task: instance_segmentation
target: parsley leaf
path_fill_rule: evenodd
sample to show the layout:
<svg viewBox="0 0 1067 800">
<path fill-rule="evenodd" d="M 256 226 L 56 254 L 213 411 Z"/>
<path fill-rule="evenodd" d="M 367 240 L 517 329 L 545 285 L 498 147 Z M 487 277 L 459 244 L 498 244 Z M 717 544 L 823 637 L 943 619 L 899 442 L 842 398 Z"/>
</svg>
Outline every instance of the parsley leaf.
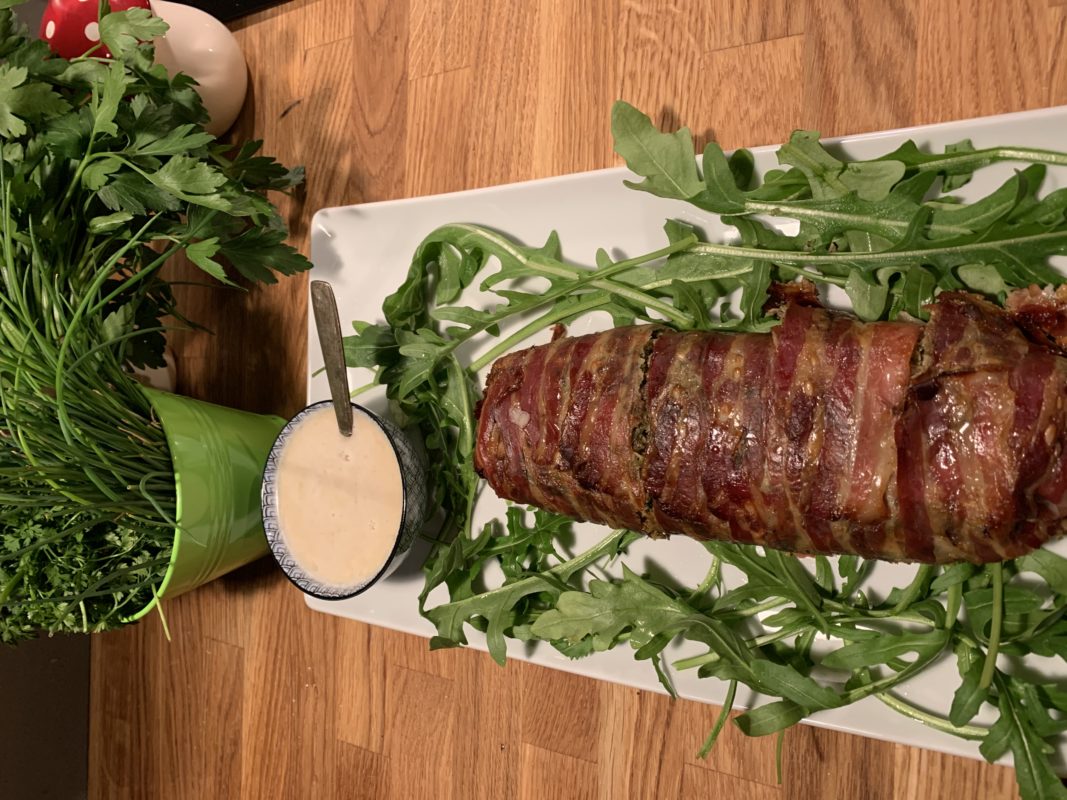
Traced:
<svg viewBox="0 0 1067 800">
<path fill-rule="evenodd" d="M 141 43 L 165 34 L 169 27 L 163 19 L 154 15 L 149 9 L 133 8 L 121 13 L 112 13 L 101 16 L 99 23 L 100 41 L 110 51 L 113 56 L 120 59 L 132 56 Z"/>
</svg>

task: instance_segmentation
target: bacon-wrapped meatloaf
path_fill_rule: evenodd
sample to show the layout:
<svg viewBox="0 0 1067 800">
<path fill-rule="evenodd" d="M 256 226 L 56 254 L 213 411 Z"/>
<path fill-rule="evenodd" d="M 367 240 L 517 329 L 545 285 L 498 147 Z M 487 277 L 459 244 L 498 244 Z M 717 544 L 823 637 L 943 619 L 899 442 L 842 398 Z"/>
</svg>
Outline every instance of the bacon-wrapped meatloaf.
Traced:
<svg viewBox="0 0 1067 800">
<path fill-rule="evenodd" d="M 943 293 L 930 308 L 930 323 L 866 323 L 820 307 L 812 294 L 793 291 L 781 310 L 781 323 L 768 334 L 679 333 L 654 326 L 627 327 L 553 342 L 502 357 L 493 367 L 479 412 L 475 465 L 499 496 L 577 518 L 659 535 L 672 534 L 756 544 L 805 553 L 853 553 L 872 558 L 924 562 L 993 562 L 1020 555 L 1067 531 L 1067 360 L 1061 354 L 1062 303 L 1054 296 L 1018 298 L 1010 312 L 966 293 Z"/>
</svg>

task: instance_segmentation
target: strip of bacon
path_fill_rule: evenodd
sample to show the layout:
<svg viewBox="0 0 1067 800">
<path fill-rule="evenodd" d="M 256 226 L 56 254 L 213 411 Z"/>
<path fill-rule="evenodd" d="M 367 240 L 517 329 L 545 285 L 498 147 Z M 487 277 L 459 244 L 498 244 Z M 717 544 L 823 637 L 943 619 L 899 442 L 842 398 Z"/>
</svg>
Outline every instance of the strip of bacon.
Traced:
<svg viewBox="0 0 1067 800">
<path fill-rule="evenodd" d="M 782 321 L 770 334 L 679 333 L 652 326 L 621 328 L 580 338 L 564 338 L 503 357 L 493 366 L 479 414 L 474 466 L 500 496 L 574 517 L 659 535 L 677 534 L 755 544 L 806 553 L 850 553 L 889 560 L 985 563 L 1018 556 L 1067 531 L 1067 358 L 1060 356 L 1055 315 L 1032 308 L 1067 308 L 1067 297 L 1030 292 L 1015 299 L 1007 311 L 965 292 L 944 293 L 930 308 L 930 323 L 866 323 L 823 309 L 807 287 L 775 289 L 773 304 Z"/>
</svg>

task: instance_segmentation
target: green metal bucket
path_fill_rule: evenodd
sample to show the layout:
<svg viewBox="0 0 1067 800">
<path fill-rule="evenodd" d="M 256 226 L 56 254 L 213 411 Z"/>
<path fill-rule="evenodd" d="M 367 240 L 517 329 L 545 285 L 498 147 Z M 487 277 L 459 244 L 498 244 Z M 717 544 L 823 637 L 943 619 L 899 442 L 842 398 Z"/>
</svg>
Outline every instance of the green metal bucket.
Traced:
<svg viewBox="0 0 1067 800">
<path fill-rule="evenodd" d="M 144 390 L 160 419 L 170 450 L 175 473 L 177 527 L 169 566 L 157 590 L 157 596 L 137 612 L 122 621 L 134 622 L 153 610 L 160 599 L 171 599 L 269 553 L 263 528 L 260 496 L 263 472 L 271 447 L 286 421 L 280 418 L 236 410 L 152 389 Z"/>
</svg>

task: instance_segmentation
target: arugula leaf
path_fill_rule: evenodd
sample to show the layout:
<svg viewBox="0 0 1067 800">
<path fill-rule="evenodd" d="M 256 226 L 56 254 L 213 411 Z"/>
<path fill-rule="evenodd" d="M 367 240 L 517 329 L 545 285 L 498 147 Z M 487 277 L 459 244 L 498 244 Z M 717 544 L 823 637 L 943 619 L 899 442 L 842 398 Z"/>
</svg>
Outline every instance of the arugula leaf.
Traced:
<svg viewBox="0 0 1067 800">
<path fill-rule="evenodd" d="M 611 124 L 616 150 L 626 161 L 631 170 L 646 179 L 640 183 L 627 182 L 628 186 L 665 197 L 687 199 L 700 193 L 705 188 L 696 168 L 696 159 L 690 132 L 684 128 L 672 134 L 660 133 L 645 114 L 623 101 L 618 101 L 613 106 Z M 732 174 L 729 183 L 733 185 Z"/>
<path fill-rule="evenodd" d="M 991 761 L 1003 754 L 1007 745 L 1011 750 L 1014 758 L 1016 777 L 1022 797 L 1029 798 L 1067 798 L 1067 791 L 1045 757 L 1046 744 L 1036 732 L 1015 699 L 1007 682 L 998 675 L 996 681 L 999 692 L 1000 718 L 981 745 L 982 755 Z"/>
<path fill-rule="evenodd" d="M 1011 740 L 1013 732 L 1011 710 L 1005 711 L 1005 707 L 1011 703 L 1006 698 L 999 703 L 1001 712 L 997 722 L 989 728 L 988 732 L 980 745 L 980 752 L 985 759 L 990 762 L 995 762 L 1007 752 L 1011 745 Z"/>
<path fill-rule="evenodd" d="M 957 269 L 957 273 L 965 286 L 974 291 L 995 297 L 1005 295 L 1009 290 L 1008 284 L 1004 280 L 995 266 L 988 264 L 964 264 Z"/>
<path fill-rule="evenodd" d="M 941 592 L 952 586 L 960 585 L 979 571 L 979 567 L 968 563 L 962 562 L 943 567 L 940 575 L 933 579 L 930 588 L 935 592 Z"/>
<path fill-rule="evenodd" d="M 844 288 L 852 304 L 853 310 L 859 318 L 868 321 L 880 320 L 884 313 L 889 292 L 889 285 L 881 280 L 881 276 L 875 277 L 873 281 L 862 273 L 857 271 L 853 271 L 848 274 Z"/>
<path fill-rule="evenodd" d="M 346 362 L 350 367 L 375 368 L 382 366 L 391 366 L 395 361 L 399 349 L 393 329 L 385 325 L 375 325 L 358 321 L 353 324 L 357 334 L 345 338 L 343 344 Z"/>
<path fill-rule="evenodd" d="M 842 699 L 835 691 L 819 684 L 809 677 L 800 674 L 793 668 L 775 663 L 768 660 L 757 660 L 752 663 L 753 674 L 757 682 L 765 691 L 782 697 L 795 703 L 809 713 L 816 710 L 837 707 L 842 704 Z"/>
<path fill-rule="evenodd" d="M 963 599 L 968 613 L 969 625 L 978 637 L 983 638 L 987 635 L 986 629 L 992 618 L 995 608 L 993 600 L 994 588 L 982 588 L 964 592 Z M 1010 630 L 1012 618 L 1026 615 L 1038 610 L 1042 604 L 1042 599 L 1029 591 L 1018 587 L 1009 586 L 1004 588 L 1003 603 L 1006 630 Z"/>
<path fill-rule="evenodd" d="M 844 163 L 830 155 L 819 141 L 819 133 L 810 131 L 796 131 L 778 151 L 779 163 L 796 167 L 807 176 L 814 199 L 821 200 L 840 198 L 854 191 L 863 200 L 877 201 L 887 199 L 892 188 L 903 178 L 906 169 L 903 163 L 891 160 Z"/>
<path fill-rule="evenodd" d="M 449 643 L 466 643 L 463 625 L 476 620 L 484 620 L 489 653 L 497 663 L 503 664 L 506 658 L 505 632 L 516 624 L 518 617 L 516 606 L 528 597 L 544 592 L 557 597 L 567 589 L 567 581 L 571 575 L 600 560 L 617 553 L 629 538 L 625 532 L 615 532 L 586 553 L 541 573 L 535 573 L 506 584 L 499 588 L 478 594 L 474 594 L 427 610 L 425 615 L 437 626 L 439 639 Z M 458 537 L 447 551 L 441 566 L 432 567 L 441 580 L 454 571 L 457 563 L 468 563 L 469 556 L 462 554 L 467 540 Z M 477 558 L 470 568 L 479 573 L 486 559 Z M 429 592 L 424 590 L 423 602 Z"/>
<path fill-rule="evenodd" d="M 755 159 L 749 150 L 742 148 L 733 152 L 728 159 L 729 168 L 737 188 L 743 191 L 749 189 L 755 176 Z"/>
<path fill-rule="evenodd" d="M 1048 550 L 1042 549 L 1037 549 L 1015 561 L 1015 565 L 1020 572 L 1034 572 L 1041 576 L 1057 594 L 1067 595 L 1067 559 Z"/>
<path fill-rule="evenodd" d="M 757 737 L 779 732 L 790 727 L 799 722 L 807 715 L 805 709 L 790 700 L 780 700 L 763 705 L 739 715 L 733 721 L 746 736 Z"/>
<path fill-rule="evenodd" d="M 982 663 L 975 661 L 962 671 L 963 681 L 955 692 L 949 714 L 949 720 L 954 726 L 961 727 L 971 721 L 988 697 L 988 687 L 980 687 L 979 682 L 982 671 Z"/>
<path fill-rule="evenodd" d="M 884 663 L 908 653 L 916 653 L 922 658 L 943 649 L 948 640 L 949 632 L 944 630 L 932 630 L 924 633 L 908 633 L 882 636 L 875 642 L 850 644 L 833 651 L 824 657 L 821 663 L 828 668 L 852 669 L 872 666 Z"/>
</svg>

